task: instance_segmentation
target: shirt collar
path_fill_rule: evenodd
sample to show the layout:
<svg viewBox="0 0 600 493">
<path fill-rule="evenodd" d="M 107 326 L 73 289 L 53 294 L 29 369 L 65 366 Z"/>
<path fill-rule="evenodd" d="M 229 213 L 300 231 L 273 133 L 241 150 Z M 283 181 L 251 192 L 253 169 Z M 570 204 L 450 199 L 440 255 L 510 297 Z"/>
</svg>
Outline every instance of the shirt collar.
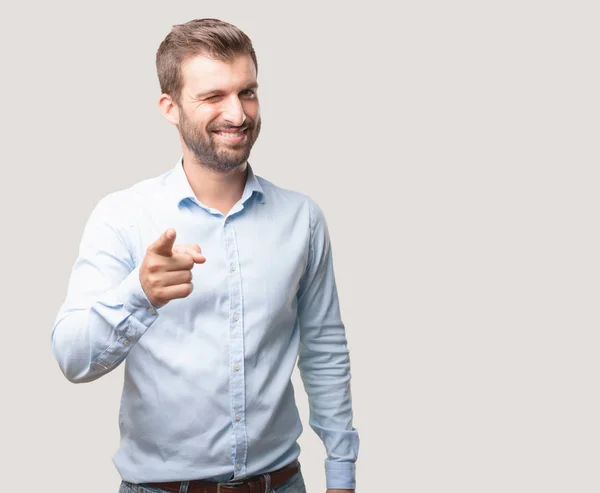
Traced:
<svg viewBox="0 0 600 493">
<path fill-rule="evenodd" d="M 168 176 L 166 182 L 166 186 L 175 201 L 177 206 L 185 199 L 190 199 L 197 200 L 185 173 L 183 166 L 183 158 L 180 158 L 177 163 Z M 262 204 L 265 200 L 265 195 L 262 186 L 254 173 L 249 162 L 247 166 L 248 171 L 246 183 L 241 198 L 241 202 L 244 203 L 256 192 Z"/>
</svg>

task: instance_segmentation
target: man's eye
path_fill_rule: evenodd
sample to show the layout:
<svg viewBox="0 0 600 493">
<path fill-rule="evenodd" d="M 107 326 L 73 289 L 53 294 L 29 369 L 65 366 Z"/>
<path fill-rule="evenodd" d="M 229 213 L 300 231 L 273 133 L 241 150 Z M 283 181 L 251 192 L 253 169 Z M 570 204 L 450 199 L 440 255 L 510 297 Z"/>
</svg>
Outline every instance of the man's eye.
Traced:
<svg viewBox="0 0 600 493">
<path fill-rule="evenodd" d="M 203 99 L 203 101 L 214 101 L 216 100 L 221 96 L 217 95 L 211 95 L 213 96 L 209 96 Z"/>
<path fill-rule="evenodd" d="M 256 96 L 256 92 L 253 90 L 248 89 L 250 90 L 245 90 L 240 93 L 243 96 L 247 97 L 251 97 L 252 98 Z"/>
</svg>

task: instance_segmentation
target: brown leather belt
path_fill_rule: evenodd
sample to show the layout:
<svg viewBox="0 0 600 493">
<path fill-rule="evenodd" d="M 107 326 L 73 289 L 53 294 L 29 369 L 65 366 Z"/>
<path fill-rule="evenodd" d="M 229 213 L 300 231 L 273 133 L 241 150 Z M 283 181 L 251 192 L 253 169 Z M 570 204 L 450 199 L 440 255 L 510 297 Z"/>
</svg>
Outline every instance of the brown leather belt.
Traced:
<svg viewBox="0 0 600 493">
<path fill-rule="evenodd" d="M 275 471 L 237 481 L 232 481 L 224 483 L 213 483 L 200 480 L 190 480 L 188 486 L 187 493 L 264 493 L 267 489 L 267 483 L 269 486 L 269 490 L 279 486 L 292 477 L 298 472 L 299 468 L 298 461 L 294 462 Z M 159 483 L 146 483 L 150 486 L 174 493 L 179 493 L 182 482 L 163 482 Z"/>
</svg>

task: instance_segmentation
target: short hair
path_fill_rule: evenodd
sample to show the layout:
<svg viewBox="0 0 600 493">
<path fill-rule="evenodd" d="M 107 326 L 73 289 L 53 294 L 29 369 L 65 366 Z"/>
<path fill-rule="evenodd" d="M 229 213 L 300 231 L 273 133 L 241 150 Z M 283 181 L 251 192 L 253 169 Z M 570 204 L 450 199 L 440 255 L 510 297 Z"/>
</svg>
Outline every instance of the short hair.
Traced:
<svg viewBox="0 0 600 493">
<path fill-rule="evenodd" d="M 181 66 L 184 61 L 195 56 L 203 55 L 223 61 L 230 62 L 237 56 L 246 54 L 250 56 L 258 70 L 257 58 L 250 38 L 236 26 L 217 19 L 206 18 L 193 20 L 183 24 L 175 25 L 160 45 L 157 51 L 156 58 L 157 73 L 162 93 L 169 94 L 178 102 L 183 88 L 183 77 L 181 71 Z"/>
</svg>

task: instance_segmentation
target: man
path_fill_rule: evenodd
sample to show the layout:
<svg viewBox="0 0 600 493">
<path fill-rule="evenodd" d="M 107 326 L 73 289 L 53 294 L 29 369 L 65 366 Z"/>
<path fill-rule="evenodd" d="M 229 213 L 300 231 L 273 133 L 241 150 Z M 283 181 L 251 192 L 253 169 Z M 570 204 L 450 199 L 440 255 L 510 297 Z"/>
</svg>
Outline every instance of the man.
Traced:
<svg viewBox="0 0 600 493">
<path fill-rule="evenodd" d="M 102 198 L 94 209 L 86 225 L 64 303 L 57 316 L 52 335 L 53 351 L 65 376 L 72 382 L 89 382 L 104 375 L 126 360 L 120 419 L 121 445 L 113 461 L 122 477 L 121 492 L 168 491 L 176 493 L 249 492 L 305 492 L 298 461 L 298 438 L 302 431 L 290 378 L 297 358 L 310 406 L 310 423 L 327 449 L 326 472 L 328 493 L 354 491 L 358 436 L 352 425 L 349 360 L 344 327 L 340 317 L 328 232 L 322 210 L 307 196 L 281 188 L 255 175 L 247 159 L 261 127 L 257 88 L 257 61 L 250 39 L 233 25 L 214 19 L 202 19 L 175 26 L 157 51 L 157 68 L 162 94 L 158 103 L 165 118 L 179 129 L 183 156 L 173 170 Z"/>
</svg>

